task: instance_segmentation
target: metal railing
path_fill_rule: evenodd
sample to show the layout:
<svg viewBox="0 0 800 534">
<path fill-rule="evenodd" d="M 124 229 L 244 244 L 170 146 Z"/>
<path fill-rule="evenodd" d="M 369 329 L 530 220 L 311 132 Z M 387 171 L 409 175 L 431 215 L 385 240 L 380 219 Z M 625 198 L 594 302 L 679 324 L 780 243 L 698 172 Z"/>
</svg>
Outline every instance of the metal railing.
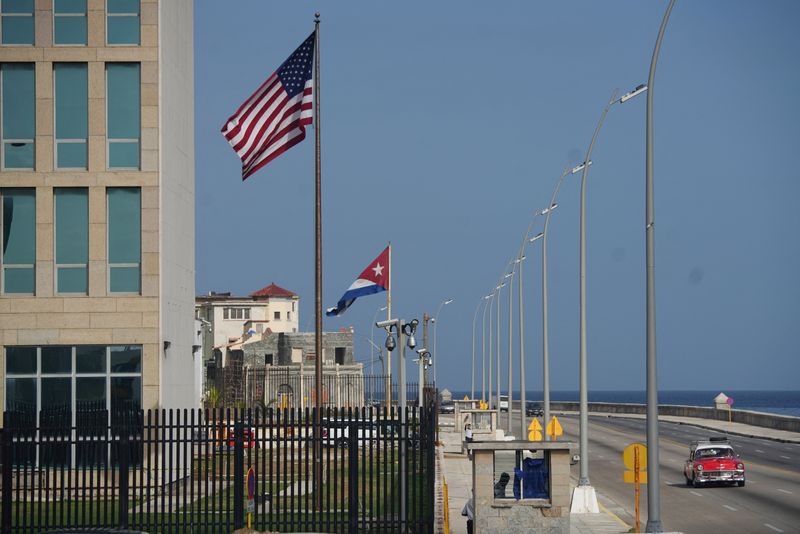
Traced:
<svg viewBox="0 0 800 534">
<path fill-rule="evenodd" d="M 109 416 L 106 411 L 82 415 L 80 425 L 65 425 L 46 417 L 49 426 L 31 426 L 31 418 L 6 411 L 2 436 L 2 533 L 33 533 L 62 528 L 128 528 L 153 533 L 228 533 L 249 523 L 259 531 L 324 532 L 391 531 L 432 532 L 434 523 L 434 494 L 436 410 L 433 403 L 401 411 L 393 408 L 323 409 L 321 433 L 315 432 L 315 410 L 268 409 L 264 410 L 141 411 Z M 314 440 L 321 439 L 322 480 L 314 480 Z M 317 491 L 322 492 L 322 509 L 316 509 Z"/>
</svg>

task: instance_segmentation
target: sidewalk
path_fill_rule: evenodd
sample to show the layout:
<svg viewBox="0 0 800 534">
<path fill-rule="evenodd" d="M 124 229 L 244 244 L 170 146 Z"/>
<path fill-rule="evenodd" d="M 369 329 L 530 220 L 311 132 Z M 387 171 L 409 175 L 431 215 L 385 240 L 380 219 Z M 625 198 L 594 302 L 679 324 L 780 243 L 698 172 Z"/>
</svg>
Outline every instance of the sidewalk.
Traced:
<svg viewBox="0 0 800 534">
<path fill-rule="evenodd" d="M 466 534 L 466 517 L 461 515 L 461 511 L 471 495 L 472 481 L 472 465 L 466 454 L 454 452 L 460 450 L 460 434 L 443 427 L 440 431 L 439 436 L 443 444 L 438 449 L 438 460 L 441 466 L 437 468 L 437 472 L 440 476 L 440 482 L 447 484 L 448 489 L 449 533 L 444 534 Z M 630 527 L 601 505 L 601 514 L 573 514 L 570 518 L 570 528 L 571 534 L 605 533 L 626 533 Z M 444 533 L 443 520 L 437 523 L 436 533 Z M 443 510 L 436 515 L 443 517 Z M 598 498 L 602 500 L 599 494 Z"/>
</svg>

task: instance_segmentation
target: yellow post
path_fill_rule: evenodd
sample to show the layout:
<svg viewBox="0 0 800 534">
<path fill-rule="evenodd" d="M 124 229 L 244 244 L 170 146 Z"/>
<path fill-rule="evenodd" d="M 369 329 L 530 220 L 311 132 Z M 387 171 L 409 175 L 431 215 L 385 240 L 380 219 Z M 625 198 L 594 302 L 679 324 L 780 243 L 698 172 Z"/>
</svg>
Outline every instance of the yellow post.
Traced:
<svg viewBox="0 0 800 534">
<path fill-rule="evenodd" d="M 639 506 L 640 496 L 639 477 L 640 471 L 639 448 L 635 446 L 634 451 L 634 475 L 635 497 L 635 531 L 640 533 L 640 511 Z"/>
<path fill-rule="evenodd" d="M 443 501 L 444 511 L 444 533 L 450 533 L 449 524 L 449 508 L 448 487 L 445 481 L 443 484 L 443 493 L 444 497 Z"/>
</svg>

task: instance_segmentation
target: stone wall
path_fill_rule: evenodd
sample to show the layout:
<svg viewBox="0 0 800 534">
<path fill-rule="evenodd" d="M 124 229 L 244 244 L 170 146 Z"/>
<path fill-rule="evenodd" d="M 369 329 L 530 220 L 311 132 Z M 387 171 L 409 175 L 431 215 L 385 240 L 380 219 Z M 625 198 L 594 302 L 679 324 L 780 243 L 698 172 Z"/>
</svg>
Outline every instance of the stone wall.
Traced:
<svg viewBox="0 0 800 534">
<path fill-rule="evenodd" d="M 302 349 L 303 357 L 308 365 L 313 365 L 315 348 L 315 333 L 301 333 L 275 333 L 265 336 L 261 341 L 245 344 L 242 348 L 244 352 L 244 359 L 245 365 L 253 367 L 264 364 L 264 354 L 273 354 L 273 364 L 278 365 L 292 365 L 292 349 Z M 324 332 L 322 342 L 325 357 L 324 364 L 335 364 L 335 348 L 341 348 L 345 349 L 342 365 L 354 364 L 353 337 L 352 332 Z"/>
<path fill-rule="evenodd" d="M 733 422 L 774 429 L 796 432 L 800 432 L 800 417 L 785 416 L 744 410 L 731 410 L 730 417 Z M 700 418 L 728 421 L 729 414 L 727 409 L 720 410 L 710 407 L 703 407 L 672 405 L 659 405 L 659 415 Z M 589 412 L 631 414 L 646 414 L 646 405 L 642 404 L 612 403 L 593 403 L 588 404 Z M 551 402 L 550 406 L 552 411 L 579 411 L 579 402 Z"/>
</svg>

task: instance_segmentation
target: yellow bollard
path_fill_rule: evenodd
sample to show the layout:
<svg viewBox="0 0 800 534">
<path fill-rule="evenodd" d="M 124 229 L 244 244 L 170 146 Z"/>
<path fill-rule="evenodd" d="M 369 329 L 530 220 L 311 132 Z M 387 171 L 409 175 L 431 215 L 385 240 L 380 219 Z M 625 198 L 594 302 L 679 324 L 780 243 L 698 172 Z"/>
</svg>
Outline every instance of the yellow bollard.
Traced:
<svg viewBox="0 0 800 534">
<path fill-rule="evenodd" d="M 444 532 L 447 534 L 450 532 L 449 525 L 449 509 L 448 488 L 446 482 L 444 482 L 443 485 L 444 500 L 443 504 L 444 510 Z"/>
</svg>

